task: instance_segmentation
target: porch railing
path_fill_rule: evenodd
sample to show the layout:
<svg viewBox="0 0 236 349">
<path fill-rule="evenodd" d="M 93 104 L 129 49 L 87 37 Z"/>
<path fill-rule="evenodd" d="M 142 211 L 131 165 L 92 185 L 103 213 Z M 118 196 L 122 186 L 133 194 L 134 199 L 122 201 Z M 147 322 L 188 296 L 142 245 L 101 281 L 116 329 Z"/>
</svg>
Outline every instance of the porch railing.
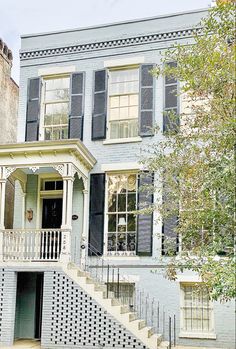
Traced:
<svg viewBox="0 0 236 349">
<path fill-rule="evenodd" d="M 27 229 L 14 229 L 10 230 L 3 230 L 3 247 L 2 245 L 3 251 L 2 252 L 4 261 L 59 261 L 63 247 L 63 244 L 67 234 L 70 234 L 70 232 L 66 232 L 59 229 L 42 229 L 38 230 L 34 229 L 31 230 Z"/>
</svg>

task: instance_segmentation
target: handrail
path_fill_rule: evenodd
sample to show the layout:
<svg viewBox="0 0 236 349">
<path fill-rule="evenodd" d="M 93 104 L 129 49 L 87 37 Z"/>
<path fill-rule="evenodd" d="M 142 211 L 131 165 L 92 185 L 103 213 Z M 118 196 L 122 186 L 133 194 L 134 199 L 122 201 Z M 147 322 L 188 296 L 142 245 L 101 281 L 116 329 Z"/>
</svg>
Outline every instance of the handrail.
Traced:
<svg viewBox="0 0 236 349">
<path fill-rule="evenodd" d="M 167 307 L 160 304 L 159 300 L 153 297 L 150 297 L 149 293 L 144 291 L 144 289 L 136 288 L 132 296 L 130 297 L 123 297 L 121 293 L 121 287 L 120 268 L 110 264 L 108 260 L 103 257 L 96 248 L 89 243 L 86 250 L 94 255 L 90 256 L 86 256 L 85 267 L 85 271 L 89 273 L 98 283 L 107 287 L 105 292 L 107 298 L 111 297 L 116 298 L 124 305 L 129 306 L 129 311 L 137 314 L 140 319 L 145 319 L 146 325 L 152 327 L 158 334 L 162 333 L 163 338 L 169 341 L 169 349 L 173 346 L 176 347 L 176 316 L 169 311 Z"/>
</svg>

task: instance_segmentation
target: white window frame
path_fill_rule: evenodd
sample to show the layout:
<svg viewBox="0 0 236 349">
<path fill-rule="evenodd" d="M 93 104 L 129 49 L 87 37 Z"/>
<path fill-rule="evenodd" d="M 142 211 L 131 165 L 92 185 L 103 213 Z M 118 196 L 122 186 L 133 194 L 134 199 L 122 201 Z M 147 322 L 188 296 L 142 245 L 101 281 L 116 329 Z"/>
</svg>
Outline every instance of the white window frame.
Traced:
<svg viewBox="0 0 236 349">
<path fill-rule="evenodd" d="M 139 136 L 139 132 L 138 132 L 136 136 L 132 137 L 124 138 L 111 138 L 110 136 L 111 132 L 110 125 L 110 73 L 114 71 L 119 71 L 137 69 L 139 70 L 139 78 L 138 82 L 140 87 L 140 64 L 131 64 L 133 65 L 119 66 L 115 66 L 108 68 L 108 74 L 107 95 L 107 136 L 105 142 L 104 140 L 104 144 L 120 143 L 137 142 L 141 141 L 143 139 Z M 139 87 L 138 96 L 138 108 L 137 123 L 137 127 L 139 131 L 139 116 L 140 95 L 140 89 Z M 127 95 L 131 95 L 134 93 L 129 93 L 131 94 L 127 94 Z"/>
<path fill-rule="evenodd" d="M 115 251 L 114 252 L 113 254 L 110 254 L 111 251 L 108 251 L 108 192 L 109 176 L 119 175 L 123 174 L 124 175 L 136 174 L 136 202 L 138 205 L 138 170 L 126 170 L 120 171 L 122 170 L 118 171 L 112 171 L 106 172 L 105 187 L 105 205 L 104 232 L 104 257 L 113 258 L 120 258 L 125 257 L 134 258 L 138 258 L 136 249 L 137 249 L 137 219 L 136 222 L 136 247 L 135 251 L 121 251 L 120 253 Z"/>
<path fill-rule="evenodd" d="M 193 338 L 212 339 L 216 339 L 214 319 L 214 311 L 213 304 L 210 300 L 209 303 L 209 323 L 210 321 L 209 331 L 194 331 L 186 330 L 184 325 L 185 317 L 184 309 L 185 305 L 185 287 L 193 287 L 204 286 L 204 283 L 200 282 L 181 282 L 180 285 L 180 330 L 179 337 L 186 338 Z"/>
<path fill-rule="evenodd" d="M 45 95 L 46 81 L 48 80 L 52 80 L 64 78 L 69 78 L 70 80 L 70 74 L 66 73 L 64 74 L 53 75 L 43 76 L 41 77 L 42 79 L 41 93 L 40 110 L 39 130 L 39 140 L 45 140 L 45 127 L 44 123 L 45 113 L 45 105 L 49 103 L 45 103 Z M 68 105 L 70 109 L 70 95 L 68 99 Z M 68 125 L 67 125 L 69 128 L 69 112 L 68 115 Z M 69 93 L 70 91 L 70 82 L 69 84 Z M 57 102 L 59 101 L 54 101 Z"/>
</svg>

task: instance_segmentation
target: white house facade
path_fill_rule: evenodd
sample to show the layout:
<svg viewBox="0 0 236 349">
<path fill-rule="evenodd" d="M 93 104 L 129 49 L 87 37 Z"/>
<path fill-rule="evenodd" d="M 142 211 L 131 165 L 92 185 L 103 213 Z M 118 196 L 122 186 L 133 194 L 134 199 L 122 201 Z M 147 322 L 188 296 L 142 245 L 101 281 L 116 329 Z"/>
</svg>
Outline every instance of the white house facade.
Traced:
<svg viewBox="0 0 236 349">
<path fill-rule="evenodd" d="M 220 348 L 234 348 L 234 317 L 232 304 L 211 302 L 205 289 L 199 295 L 195 292 L 198 276 L 188 271 L 182 272 L 174 283 L 163 277 L 168 258 L 165 254 L 165 237 L 172 238 L 172 243 L 177 253 L 179 244 L 172 230 L 172 226 L 163 222 L 156 223 L 156 214 L 135 215 L 135 211 L 145 203 L 150 205 L 154 199 L 152 195 L 139 190 L 143 184 L 152 184 L 153 176 L 147 173 L 141 175 L 142 167 L 139 162 L 142 148 L 163 137 L 168 121 L 163 115 L 164 110 L 182 111 L 182 99 L 172 92 L 178 90 L 178 83 L 175 79 L 155 78 L 149 73 L 156 64 L 160 64 L 162 52 L 176 43 L 185 44 L 192 42 L 193 30 L 201 30 L 197 24 L 205 14 L 205 10 L 195 11 L 121 23 L 72 30 L 22 36 L 20 94 L 17 144 L 0 144 L 0 345 L 10 345 L 19 338 L 39 339 L 43 348 L 122 348 L 151 349 L 179 345 Z M 15 201 L 13 226 L 9 229 L 5 228 L 6 183 L 9 178 L 15 182 Z M 153 126 L 158 124 L 160 131 L 154 135 L 152 131 Z"/>
</svg>

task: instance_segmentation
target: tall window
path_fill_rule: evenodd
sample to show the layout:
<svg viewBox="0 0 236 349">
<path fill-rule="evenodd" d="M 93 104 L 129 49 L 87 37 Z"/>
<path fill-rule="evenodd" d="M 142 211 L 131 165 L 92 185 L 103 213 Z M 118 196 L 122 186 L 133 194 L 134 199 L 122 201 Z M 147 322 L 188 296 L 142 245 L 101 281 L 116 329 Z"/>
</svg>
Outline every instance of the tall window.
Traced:
<svg viewBox="0 0 236 349">
<path fill-rule="evenodd" d="M 69 102 L 69 95 L 70 77 L 59 77 L 61 78 L 46 79 L 44 80 L 43 101 L 43 109 L 44 119 L 43 126 L 44 132 L 43 130 L 45 140 L 53 140 L 64 139 L 68 138 L 68 124 Z"/>
<path fill-rule="evenodd" d="M 110 139 L 128 138 L 138 136 L 138 120 L 139 98 L 139 68 L 132 68 L 134 69 L 111 70 L 109 76 L 109 123 Z"/>
<path fill-rule="evenodd" d="M 209 294 L 206 287 L 202 286 L 197 286 L 189 284 L 181 285 L 181 291 L 182 295 L 181 304 L 181 318 L 182 322 L 181 331 L 187 333 L 197 334 L 197 333 L 201 334 L 206 333 L 213 332 L 213 309 L 209 298 Z"/>
<path fill-rule="evenodd" d="M 107 250 L 108 255 L 136 255 L 136 216 L 134 212 L 137 206 L 137 178 L 136 174 L 118 174 L 108 176 L 108 209 L 107 213 L 108 219 Z"/>
</svg>

